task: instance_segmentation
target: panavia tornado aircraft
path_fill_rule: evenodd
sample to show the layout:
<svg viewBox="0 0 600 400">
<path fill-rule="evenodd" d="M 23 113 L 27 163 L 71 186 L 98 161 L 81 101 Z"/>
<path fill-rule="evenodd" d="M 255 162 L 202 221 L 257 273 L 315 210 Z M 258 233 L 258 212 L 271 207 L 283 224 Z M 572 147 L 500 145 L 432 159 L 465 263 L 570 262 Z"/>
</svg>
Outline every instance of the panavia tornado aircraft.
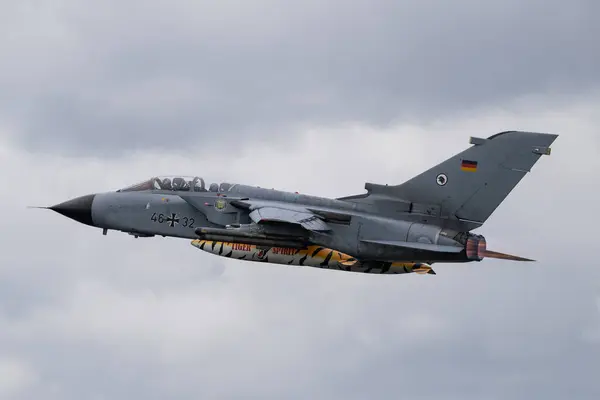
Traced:
<svg viewBox="0 0 600 400">
<path fill-rule="evenodd" d="M 103 229 L 104 235 L 109 230 L 123 231 L 137 237 L 165 236 L 193 239 L 191 244 L 197 248 L 213 254 L 234 259 L 378 274 L 397 274 L 408 273 L 434 274 L 432 263 L 458 263 L 480 261 L 486 257 L 518 261 L 533 261 L 525 258 L 487 250 L 485 237 L 470 232 L 481 227 L 500 204 L 543 155 L 551 155 L 550 146 L 559 135 L 508 130 L 485 139 L 471 137 L 469 148 L 400 185 L 364 184 L 367 193 L 332 199 L 239 184 L 222 183 L 206 185 L 202 177 L 156 177 L 117 191 L 85 195 L 48 208 L 79 222 Z"/>
</svg>

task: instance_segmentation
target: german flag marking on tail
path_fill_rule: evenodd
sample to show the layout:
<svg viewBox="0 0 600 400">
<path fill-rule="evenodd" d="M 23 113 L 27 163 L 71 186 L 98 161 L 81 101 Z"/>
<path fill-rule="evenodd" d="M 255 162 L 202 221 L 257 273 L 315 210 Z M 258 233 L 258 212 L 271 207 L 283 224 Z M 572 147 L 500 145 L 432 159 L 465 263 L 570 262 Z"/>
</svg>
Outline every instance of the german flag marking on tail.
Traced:
<svg viewBox="0 0 600 400">
<path fill-rule="evenodd" d="M 471 172 L 476 172 L 478 167 L 478 161 L 462 160 L 461 165 L 461 169 L 462 171 Z"/>
</svg>

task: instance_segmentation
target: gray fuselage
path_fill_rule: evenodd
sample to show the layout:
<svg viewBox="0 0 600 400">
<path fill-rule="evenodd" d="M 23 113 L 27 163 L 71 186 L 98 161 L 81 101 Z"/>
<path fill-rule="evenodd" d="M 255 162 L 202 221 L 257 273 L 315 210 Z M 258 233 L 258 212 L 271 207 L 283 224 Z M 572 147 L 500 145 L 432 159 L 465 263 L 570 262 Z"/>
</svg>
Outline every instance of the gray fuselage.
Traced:
<svg viewBox="0 0 600 400">
<path fill-rule="evenodd" d="M 385 261 L 467 261 L 463 254 L 429 254 L 425 251 L 416 251 L 363 242 L 362 238 L 390 240 L 448 245 L 461 245 L 451 238 L 458 232 L 445 230 L 438 226 L 425 223 L 412 215 L 400 212 L 396 215 L 380 215 L 376 205 L 331 199 L 243 185 L 233 185 L 226 193 L 214 192 L 183 192 L 156 190 L 109 192 L 94 195 L 91 207 L 92 225 L 107 230 L 117 230 L 141 237 L 157 235 L 193 239 L 198 237 L 194 230 L 201 228 L 224 228 L 231 225 L 251 224 L 248 211 L 228 204 L 229 199 L 250 199 L 264 203 L 281 204 L 287 207 L 295 205 L 316 208 L 325 212 L 342 213 L 351 215 L 350 219 L 340 222 L 329 222 L 332 232 L 309 232 L 308 237 L 310 243 L 332 248 L 355 257 Z M 214 206 L 216 201 L 223 201 L 227 204 L 222 210 Z M 289 234 L 300 234 L 300 230 L 291 230 Z"/>
</svg>

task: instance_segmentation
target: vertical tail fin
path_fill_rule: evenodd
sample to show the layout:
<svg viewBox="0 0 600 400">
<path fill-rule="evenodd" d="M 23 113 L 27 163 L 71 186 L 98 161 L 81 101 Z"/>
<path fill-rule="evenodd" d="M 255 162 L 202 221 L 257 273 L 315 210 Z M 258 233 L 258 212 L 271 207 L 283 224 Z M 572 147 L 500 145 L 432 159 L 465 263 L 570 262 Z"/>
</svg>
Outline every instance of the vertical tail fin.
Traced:
<svg viewBox="0 0 600 400">
<path fill-rule="evenodd" d="M 413 203 L 439 206 L 441 218 L 460 220 L 471 229 L 483 224 L 539 159 L 543 155 L 550 155 L 550 146 L 559 135 L 517 131 L 509 131 L 496 134 L 487 139 L 471 138 L 471 147 L 400 185 L 385 187 L 386 195 Z"/>
</svg>

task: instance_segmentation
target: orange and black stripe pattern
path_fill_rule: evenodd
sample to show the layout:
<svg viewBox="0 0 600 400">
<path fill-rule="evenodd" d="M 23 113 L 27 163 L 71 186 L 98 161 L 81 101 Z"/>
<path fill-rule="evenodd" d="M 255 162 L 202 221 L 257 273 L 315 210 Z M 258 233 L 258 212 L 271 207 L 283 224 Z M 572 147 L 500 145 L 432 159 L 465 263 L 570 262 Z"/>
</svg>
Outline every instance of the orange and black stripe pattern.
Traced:
<svg viewBox="0 0 600 400">
<path fill-rule="evenodd" d="M 265 247 L 253 245 L 205 240 L 193 240 L 192 245 L 202 250 L 219 256 L 241 260 L 263 262 L 299 266 L 305 266 L 351 272 L 356 272 L 378 274 L 402 274 L 406 273 L 435 274 L 429 265 L 424 263 L 404 262 L 374 262 L 364 263 L 353 257 L 333 249 L 312 245 L 302 249 L 297 249 L 274 247 Z"/>
</svg>

